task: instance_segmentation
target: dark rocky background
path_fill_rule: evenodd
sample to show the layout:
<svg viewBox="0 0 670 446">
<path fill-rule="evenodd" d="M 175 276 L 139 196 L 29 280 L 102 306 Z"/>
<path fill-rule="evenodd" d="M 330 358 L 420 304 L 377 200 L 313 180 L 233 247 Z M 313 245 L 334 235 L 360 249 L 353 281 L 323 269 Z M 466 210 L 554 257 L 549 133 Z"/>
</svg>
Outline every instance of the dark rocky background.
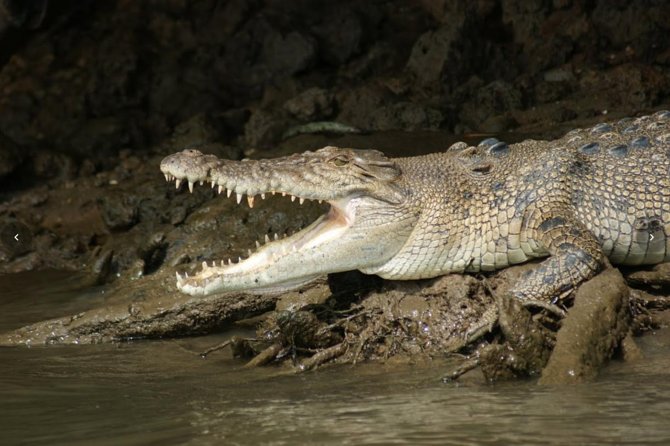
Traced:
<svg viewBox="0 0 670 446">
<path fill-rule="evenodd" d="M 118 153 L 140 153 L 154 150 L 196 119 L 203 141 L 248 148 L 272 148 L 291 127 L 316 121 L 333 121 L 367 131 L 440 129 L 449 132 L 559 132 L 574 123 L 642 113 L 670 103 L 670 5 L 667 1 L 581 0 L 500 1 L 408 0 L 332 1 L 310 0 L 103 0 L 35 0 L 31 1 L 3 0 L 0 10 L 3 33 L 0 42 L 0 188 L 5 199 L 14 191 L 47 181 L 61 181 L 111 168 L 119 163 Z"/>
</svg>

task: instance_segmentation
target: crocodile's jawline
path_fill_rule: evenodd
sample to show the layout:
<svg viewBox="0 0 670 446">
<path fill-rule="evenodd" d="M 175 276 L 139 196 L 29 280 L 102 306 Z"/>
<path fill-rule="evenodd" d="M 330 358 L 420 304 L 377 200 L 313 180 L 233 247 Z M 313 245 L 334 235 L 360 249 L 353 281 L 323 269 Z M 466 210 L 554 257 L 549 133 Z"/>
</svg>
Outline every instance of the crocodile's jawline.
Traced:
<svg viewBox="0 0 670 446">
<path fill-rule="evenodd" d="M 364 241 L 379 238 L 378 233 L 391 225 L 396 233 L 410 232 L 413 227 L 413 219 L 400 212 L 402 222 L 378 222 L 379 211 L 402 207 L 405 200 L 404 191 L 393 181 L 401 174 L 396 165 L 379 152 L 328 147 L 315 152 L 309 152 L 272 160 L 248 160 L 238 161 L 220 160 L 191 149 L 165 158 L 160 166 L 168 181 L 175 180 L 178 189 L 181 182 L 187 182 L 191 191 L 195 183 L 210 182 L 220 194 L 235 195 L 238 203 L 246 201 L 252 208 L 256 197 L 264 198 L 270 194 L 290 195 L 293 201 L 317 200 L 329 202 L 330 210 L 306 228 L 289 237 L 272 240 L 268 240 L 247 258 L 234 263 L 221 261 L 212 263 L 203 262 L 201 270 L 194 275 L 177 274 L 177 285 L 181 291 L 194 295 L 204 295 L 225 291 L 244 290 L 263 293 L 290 289 L 313 280 L 326 273 L 362 269 L 370 270 L 382 265 L 400 249 L 405 240 L 403 236 L 391 237 L 370 247 Z"/>
</svg>

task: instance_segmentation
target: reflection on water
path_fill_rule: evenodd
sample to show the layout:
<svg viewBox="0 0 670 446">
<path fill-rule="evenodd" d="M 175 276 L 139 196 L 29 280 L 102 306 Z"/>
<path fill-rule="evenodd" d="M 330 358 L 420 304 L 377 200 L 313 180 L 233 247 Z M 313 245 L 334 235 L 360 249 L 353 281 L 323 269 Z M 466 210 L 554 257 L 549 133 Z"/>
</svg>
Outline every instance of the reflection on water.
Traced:
<svg viewBox="0 0 670 446">
<path fill-rule="evenodd" d="M 596 383 L 564 388 L 540 388 L 531 383 L 511 383 L 492 386 L 469 384 L 441 384 L 441 366 L 387 367 L 376 365 L 337 367 L 303 375 L 293 375 L 279 369 L 244 370 L 224 352 L 203 360 L 196 353 L 220 341 L 222 336 L 109 345 L 0 349 L 0 444 L 213 444 L 433 444 L 595 444 L 670 443 L 670 358 L 668 354 L 669 330 L 641 339 L 647 358 L 634 364 L 614 363 Z M 25 302 L 40 303 L 41 317 L 51 317 L 63 303 L 65 288 L 61 279 L 58 293 L 46 286 L 41 298 L 35 288 Z M 4 308 L 9 307 L 12 319 L 18 314 L 16 300 L 0 294 L 0 326 L 11 326 Z M 91 292 L 74 295 L 70 288 L 69 299 L 81 305 L 90 305 Z M 31 318 L 39 315 L 32 309 Z"/>
</svg>

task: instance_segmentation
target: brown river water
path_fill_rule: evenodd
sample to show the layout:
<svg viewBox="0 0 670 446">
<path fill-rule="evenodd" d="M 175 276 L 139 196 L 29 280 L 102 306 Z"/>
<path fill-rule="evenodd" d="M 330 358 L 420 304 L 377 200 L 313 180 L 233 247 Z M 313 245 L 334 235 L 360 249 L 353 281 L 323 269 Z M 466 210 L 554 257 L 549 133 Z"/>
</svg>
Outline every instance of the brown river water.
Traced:
<svg viewBox="0 0 670 446">
<path fill-rule="evenodd" d="M 206 445 L 262 444 L 273 445 L 318 444 L 456 444 L 670 444 L 670 329 L 639 339 L 646 358 L 635 363 L 612 363 L 595 383 L 559 388 L 541 388 L 531 381 L 486 385 L 472 381 L 445 383 L 440 379 L 446 365 L 438 362 L 420 366 L 368 364 L 327 368 L 298 376 L 274 367 L 246 370 L 224 350 L 203 360 L 197 353 L 223 340 L 228 334 L 184 339 L 95 345 L 0 348 L 0 444 L 5 445 L 119 445 L 189 444 Z M 53 272 L 0 276 L 0 331 L 8 330 L 30 322 L 71 313 L 104 303 L 104 289 L 78 289 L 78 278 L 70 273 Z"/>
</svg>

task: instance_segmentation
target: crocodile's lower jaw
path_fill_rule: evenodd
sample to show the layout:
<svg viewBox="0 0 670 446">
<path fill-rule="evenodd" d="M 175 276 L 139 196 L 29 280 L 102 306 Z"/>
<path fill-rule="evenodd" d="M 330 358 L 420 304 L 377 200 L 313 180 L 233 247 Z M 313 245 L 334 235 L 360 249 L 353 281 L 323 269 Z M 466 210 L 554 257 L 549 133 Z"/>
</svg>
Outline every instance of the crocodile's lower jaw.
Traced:
<svg viewBox="0 0 670 446">
<path fill-rule="evenodd" d="M 329 244 L 336 243 L 355 221 L 355 207 L 348 198 L 329 202 L 331 206 L 329 211 L 309 226 L 291 236 L 273 241 L 266 238 L 266 244 L 261 246 L 247 258 L 236 263 L 222 261 L 217 265 L 215 261 L 210 265 L 203 261 L 201 271 L 193 276 L 177 274 L 177 286 L 180 291 L 192 295 L 207 295 L 227 291 L 243 290 L 256 293 L 277 293 L 293 289 L 310 282 L 321 276 L 321 273 L 299 275 L 297 271 L 314 271 L 310 264 L 316 262 L 332 248 Z"/>
<path fill-rule="evenodd" d="M 233 291 L 237 289 L 232 287 L 225 274 L 221 274 L 204 280 L 198 275 L 191 277 L 180 276 L 177 272 L 177 288 L 182 292 L 194 296 L 205 296 L 221 292 Z M 244 291 L 253 294 L 260 294 L 267 295 L 278 294 L 298 288 L 315 280 L 321 275 L 313 275 L 281 283 L 269 284 L 263 287 L 244 289 Z M 196 285 L 191 280 L 205 284 L 203 285 Z"/>
</svg>

